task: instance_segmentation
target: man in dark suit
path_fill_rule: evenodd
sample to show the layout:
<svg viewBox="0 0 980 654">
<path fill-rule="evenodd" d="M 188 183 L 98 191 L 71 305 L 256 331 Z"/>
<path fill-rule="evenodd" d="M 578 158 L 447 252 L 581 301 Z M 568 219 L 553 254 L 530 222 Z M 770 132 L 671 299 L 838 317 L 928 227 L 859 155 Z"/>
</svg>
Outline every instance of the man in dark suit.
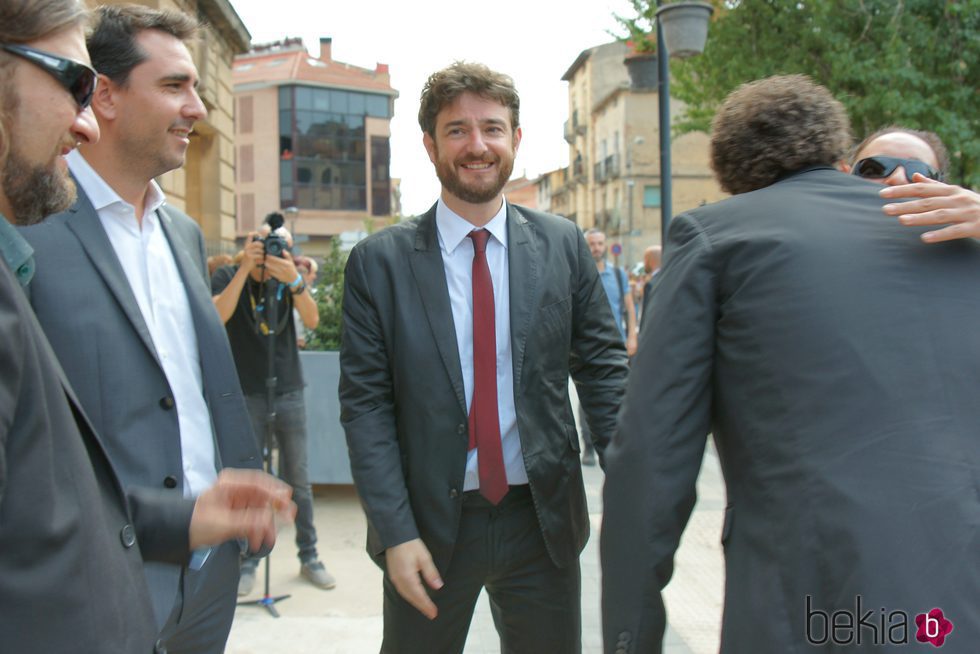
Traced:
<svg viewBox="0 0 980 654">
<path fill-rule="evenodd" d="M 384 570 L 384 652 L 461 652 L 479 591 L 486 587 L 504 652 L 572 653 L 581 651 L 579 557 L 589 531 L 576 428 L 567 392 L 569 372 L 576 384 L 601 456 L 613 425 L 627 372 L 625 350 L 585 241 L 577 227 L 563 218 L 511 205 L 502 196 L 520 140 L 519 99 L 510 78 L 476 64 L 458 63 L 431 76 L 423 92 L 419 118 L 425 146 L 443 187 L 438 203 L 422 217 L 370 236 L 353 248 L 346 268 L 340 394 L 353 474 L 369 520 L 368 550 Z"/>
<path fill-rule="evenodd" d="M 653 291 L 617 432 L 608 450 L 601 545 L 605 650 L 610 653 L 661 652 L 666 615 L 660 592 L 671 578 L 674 553 L 695 502 L 695 485 L 708 432 L 713 433 L 729 495 L 722 538 L 726 561 L 726 592 L 720 649 L 724 654 L 809 652 L 814 647 L 885 651 L 917 639 L 945 645 L 944 652 L 973 652 L 980 641 L 980 441 L 980 406 L 975 399 L 980 382 L 980 306 L 976 289 L 980 245 L 971 239 L 925 247 L 920 232 L 884 218 L 877 184 L 832 169 L 849 147 L 849 125 L 843 107 L 823 88 L 800 76 L 773 77 L 739 87 L 721 106 L 712 129 L 712 164 L 721 185 L 735 197 L 678 216 L 672 221 L 663 267 Z"/>
<path fill-rule="evenodd" d="M 259 467 L 260 460 L 225 331 L 212 306 L 202 232 L 193 220 L 167 203 L 154 178 L 182 165 L 195 121 L 204 120 L 207 111 L 196 91 L 197 72 L 184 41 L 192 38 L 198 25 L 186 15 L 131 5 L 101 6 L 87 44 L 100 79 L 92 103 L 103 136 L 98 143 L 84 143 L 66 158 L 79 186 L 78 201 L 67 211 L 23 232 L 35 251 L 39 269 L 31 285 L 32 305 L 87 414 L 102 437 L 125 486 L 142 485 L 163 489 L 176 496 L 193 497 L 209 487 L 222 467 Z M 234 616 L 241 551 L 237 543 L 231 542 L 199 556 L 204 563 L 198 568 L 149 563 L 145 569 L 162 638 L 170 652 L 221 653 Z"/>
<path fill-rule="evenodd" d="M 98 652 L 104 654 L 151 653 L 158 636 L 140 558 L 186 564 L 191 550 L 238 537 L 248 538 L 255 547 L 275 541 L 272 507 L 288 504 L 289 487 L 258 471 L 224 471 L 217 483 L 194 500 L 163 495 L 150 489 L 123 488 L 101 441 L 84 414 L 28 304 L 24 291 L 36 269 L 30 247 L 7 220 L 25 225 L 70 205 L 76 193 L 60 159 L 75 143 L 96 141 L 99 130 L 87 106 L 95 80 L 83 39 L 84 8 L 73 0 L 13 0 L 0 4 L 0 366 L 0 647 L 6 652 Z"/>
</svg>

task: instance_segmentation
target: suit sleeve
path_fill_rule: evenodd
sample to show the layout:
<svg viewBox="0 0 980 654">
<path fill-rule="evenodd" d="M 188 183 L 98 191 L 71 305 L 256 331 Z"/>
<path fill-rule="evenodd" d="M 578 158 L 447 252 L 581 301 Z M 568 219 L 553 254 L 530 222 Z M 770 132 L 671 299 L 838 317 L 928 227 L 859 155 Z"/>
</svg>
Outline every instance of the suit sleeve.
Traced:
<svg viewBox="0 0 980 654">
<path fill-rule="evenodd" d="M 605 652 L 661 652 L 667 616 L 661 593 L 673 574 L 673 557 L 696 500 L 696 483 L 710 426 L 711 388 L 716 317 L 716 265 L 708 238 L 693 217 L 681 215 L 672 223 L 664 264 L 649 304 L 617 429 L 607 453 L 600 549 L 602 568 L 602 610 Z"/>
<path fill-rule="evenodd" d="M 349 258 L 345 272 L 340 362 L 341 370 L 339 388 L 341 419 L 347 438 L 353 479 L 365 508 L 368 520 L 378 533 L 385 549 L 419 537 L 401 464 L 401 453 L 397 434 L 393 386 L 389 356 L 384 340 L 379 311 L 372 298 L 364 257 L 360 248 L 354 247 Z"/>
<path fill-rule="evenodd" d="M 189 543 L 189 529 L 195 503 L 193 499 L 177 498 L 172 494 L 145 488 L 133 487 L 126 492 L 143 560 L 185 565 L 190 557 Z"/>
<path fill-rule="evenodd" d="M 0 506 L 2 506 L 7 482 L 7 451 L 9 435 L 17 413 L 17 404 L 21 391 L 21 383 L 25 348 L 22 328 L 23 322 L 18 318 L 16 300 L 10 295 L 20 291 L 7 282 L 9 278 L 6 270 L 1 270 L 4 279 L 0 281 L 0 368 L 3 372 L 0 376 Z M 0 266 L 6 266 L 4 262 L 0 261 Z M 4 219 L 0 214 L 0 220 Z"/>
<path fill-rule="evenodd" d="M 580 403 L 585 414 L 600 461 L 604 462 L 604 452 L 614 431 L 616 416 L 621 403 L 628 370 L 625 345 L 615 322 L 606 293 L 583 235 L 576 229 L 576 279 L 573 291 L 572 337 L 569 370 L 575 384 Z"/>
</svg>

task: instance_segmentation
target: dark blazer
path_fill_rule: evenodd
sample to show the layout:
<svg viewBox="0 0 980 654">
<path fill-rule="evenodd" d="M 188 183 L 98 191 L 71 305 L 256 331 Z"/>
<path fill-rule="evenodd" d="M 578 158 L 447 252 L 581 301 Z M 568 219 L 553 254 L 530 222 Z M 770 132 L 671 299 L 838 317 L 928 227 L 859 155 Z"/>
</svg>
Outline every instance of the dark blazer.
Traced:
<svg viewBox="0 0 980 654">
<path fill-rule="evenodd" d="M 192 502 L 140 493 L 127 500 L 101 443 L 85 418 L 20 288 L 5 264 L 0 262 L 0 503 L 0 648 L 5 652 L 98 652 L 106 654 L 150 653 L 154 648 L 157 630 L 142 569 L 141 550 L 144 557 L 175 562 L 186 561 Z"/>
<path fill-rule="evenodd" d="M 49 217 L 43 223 L 20 230 L 34 249 L 38 269 L 28 288 L 32 303 L 47 336 L 83 406 L 101 436 L 124 485 L 164 489 L 178 497 L 182 494 L 183 478 L 179 428 L 172 393 L 134 295 L 106 233 L 83 189 L 79 186 L 77 202 L 68 211 Z M 219 464 L 228 467 L 260 467 L 259 456 L 224 328 L 212 304 L 202 236 L 194 220 L 165 204 L 158 214 L 178 268 L 189 302 L 198 344 L 204 391 L 214 427 Z M 146 570 L 159 623 L 166 619 L 174 605 L 180 574 L 179 566 L 148 564 Z M 229 579 L 223 585 L 238 583 Z"/>
<path fill-rule="evenodd" d="M 385 548 L 421 536 L 443 574 L 451 558 L 460 518 L 468 434 L 467 409 L 452 312 L 433 208 L 420 218 L 391 227 L 362 240 L 352 251 L 346 267 L 340 391 L 342 418 L 350 451 L 352 472 L 369 520 L 368 551 L 381 565 Z M 625 352 L 593 261 L 578 227 L 563 218 L 509 205 L 507 219 L 514 388 L 518 426 L 530 488 L 549 553 L 559 567 L 575 561 L 587 539 L 589 527 L 576 430 L 567 392 L 568 378 L 571 373 L 602 452 L 612 430 L 627 372 Z"/>
<path fill-rule="evenodd" d="M 665 614 L 660 592 L 672 575 L 674 553 L 695 501 L 695 484 L 709 430 L 714 436 L 729 495 L 722 538 L 726 563 L 726 592 L 721 647 L 724 654 L 804 654 L 826 636 L 824 616 L 844 609 L 857 621 L 869 610 L 875 624 L 895 610 L 907 614 L 910 641 L 915 644 L 915 615 L 940 607 L 955 626 L 942 652 L 975 652 L 980 638 L 980 335 L 980 244 L 971 240 L 925 246 L 918 237 L 925 230 L 904 227 L 882 213 L 878 185 L 822 167 L 797 174 L 771 186 L 680 215 L 672 222 L 663 268 L 654 287 L 616 436 L 608 449 L 601 548 L 603 571 L 603 617 L 606 652 L 661 652 Z M 893 651 L 893 647 L 873 647 L 873 630 L 862 626 L 862 651 Z"/>
</svg>

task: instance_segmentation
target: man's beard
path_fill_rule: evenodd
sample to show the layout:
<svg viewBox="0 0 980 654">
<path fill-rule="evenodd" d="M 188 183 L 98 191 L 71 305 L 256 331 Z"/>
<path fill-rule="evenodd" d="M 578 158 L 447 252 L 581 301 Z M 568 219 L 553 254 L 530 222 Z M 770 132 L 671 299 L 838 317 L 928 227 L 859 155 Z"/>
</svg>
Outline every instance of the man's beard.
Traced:
<svg viewBox="0 0 980 654">
<path fill-rule="evenodd" d="M 498 196 L 509 179 L 513 169 L 513 158 L 507 161 L 498 158 L 493 163 L 497 164 L 499 168 L 496 180 L 492 180 L 485 186 L 466 185 L 459 177 L 452 162 L 445 162 L 437 158 L 436 169 L 437 176 L 444 188 L 457 198 L 471 204 L 483 204 L 491 201 Z"/>
<path fill-rule="evenodd" d="M 16 151 L 16 144 L 12 144 L 0 177 L 0 184 L 13 212 L 9 219 L 20 225 L 31 225 L 39 222 L 49 215 L 66 210 L 73 204 L 76 198 L 76 187 L 70 177 L 52 163 L 43 165 L 32 165 Z"/>
</svg>

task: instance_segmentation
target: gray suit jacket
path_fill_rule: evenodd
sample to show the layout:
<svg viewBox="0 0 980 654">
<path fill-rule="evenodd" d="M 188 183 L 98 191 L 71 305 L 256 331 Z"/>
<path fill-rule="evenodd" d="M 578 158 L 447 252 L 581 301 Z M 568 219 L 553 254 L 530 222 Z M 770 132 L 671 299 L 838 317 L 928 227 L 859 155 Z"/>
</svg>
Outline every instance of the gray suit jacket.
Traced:
<svg viewBox="0 0 980 654">
<path fill-rule="evenodd" d="M 5 652 L 98 652 L 106 654 L 147 653 L 153 651 L 157 630 L 142 569 L 141 550 L 144 558 L 175 562 L 186 561 L 192 502 L 134 491 L 128 501 L 101 442 L 86 420 L 23 293 L 4 262 L 0 261 L 0 502 L 0 648 Z"/>
<path fill-rule="evenodd" d="M 839 610 L 851 613 L 856 630 L 837 632 L 838 642 L 857 637 L 857 621 L 869 610 L 875 624 L 895 610 L 907 615 L 910 642 L 915 643 L 915 615 L 940 607 L 955 626 L 942 652 L 975 652 L 980 639 L 980 392 L 980 244 L 972 240 L 925 246 L 918 238 L 923 230 L 904 227 L 882 213 L 878 185 L 822 167 L 801 172 L 771 186 L 678 216 L 672 224 L 663 268 L 656 280 L 617 433 L 608 449 L 602 536 L 604 634 L 607 652 L 660 652 L 666 615 L 660 593 L 672 575 L 674 554 L 695 500 L 695 485 L 708 432 L 714 435 L 729 495 L 723 534 L 726 589 L 721 652 L 728 654 L 804 654 L 825 638 L 835 650 L 826 617 Z M 845 651 L 892 651 L 892 647 L 874 647 L 874 631 L 861 626 L 862 646 Z"/>
<path fill-rule="evenodd" d="M 178 497 L 182 494 L 183 478 L 179 428 L 172 394 L 148 330 L 124 272 L 95 211 L 81 187 L 75 206 L 21 232 L 34 249 L 38 269 L 29 287 L 31 301 L 42 326 L 84 408 L 105 443 L 110 457 L 126 488 L 138 485 L 164 489 Z M 228 467 L 260 467 L 259 456 L 224 328 L 212 304 L 201 232 L 194 220 L 165 204 L 160 213 L 162 228 L 170 244 L 181 278 L 190 304 L 198 345 L 204 390 L 214 427 L 219 464 Z M 170 614 L 177 591 L 180 567 L 148 563 L 146 571 L 159 624 Z"/>
<path fill-rule="evenodd" d="M 420 218 L 386 229 L 365 239 L 352 250 L 346 269 L 340 391 L 342 418 L 350 450 L 352 473 L 369 518 L 368 551 L 382 564 L 384 549 L 420 536 L 431 552 L 436 566 L 445 573 L 452 555 L 461 512 L 463 481 L 468 442 L 468 416 L 449 295 L 433 209 Z M 518 426 L 530 488 L 550 555 L 559 566 L 575 562 L 588 536 L 589 526 L 579 455 L 578 438 L 567 392 L 569 373 L 576 383 L 600 452 L 608 441 L 627 375 L 626 355 L 593 261 L 578 227 L 563 218 L 509 205 L 507 221 L 514 387 Z"/>
</svg>

